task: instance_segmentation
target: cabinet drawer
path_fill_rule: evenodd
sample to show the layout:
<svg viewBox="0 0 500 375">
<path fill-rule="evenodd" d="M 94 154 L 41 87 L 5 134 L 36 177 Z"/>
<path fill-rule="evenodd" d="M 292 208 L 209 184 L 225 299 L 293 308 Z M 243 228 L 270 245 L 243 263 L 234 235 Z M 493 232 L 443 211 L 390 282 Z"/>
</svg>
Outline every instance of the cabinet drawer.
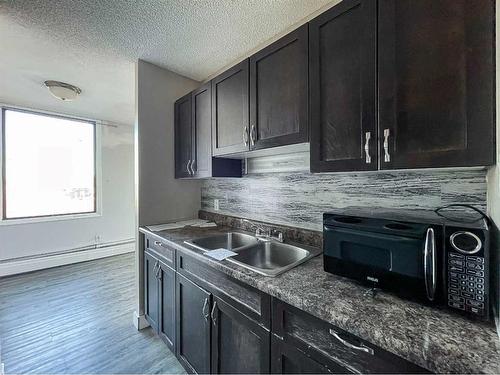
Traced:
<svg viewBox="0 0 500 375">
<path fill-rule="evenodd" d="M 161 257 L 161 260 L 168 266 L 175 269 L 175 249 L 166 244 L 166 243 L 156 236 L 146 235 L 145 238 L 145 249 L 152 251 L 156 254 Z"/>
<path fill-rule="evenodd" d="M 206 265 L 185 253 L 179 251 L 177 254 L 177 269 L 178 273 L 186 277 L 197 284 L 210 291 L 215 295 L 235 307 L 249 317 L 265 327 L 270 328 L 270 296 L 256 289 L 244 284 L 213 268 Z"/>
<path fill-rule="evenodd" d="M 271 373 L 276 374 L 343 374 L 350 373 L 350 371 L 334 362 L 326 360 L 324 361 L 319 361 L 298 349 L 294 346 L 286 343 L 282 340 L 274 335 L 271 336 Z"/>
<path fill-rule="evenodd" d="M 273 299 L 273 332 L 284 339 L 284 341 L 292 343 L 298 348 L 317 361 L 321 361 L 324 357 L 328 358 L 355 373 L 427 373 L 428 371 L 395 355 L 373 345 L 330 324 L 278 300 Z"/>
</svg>

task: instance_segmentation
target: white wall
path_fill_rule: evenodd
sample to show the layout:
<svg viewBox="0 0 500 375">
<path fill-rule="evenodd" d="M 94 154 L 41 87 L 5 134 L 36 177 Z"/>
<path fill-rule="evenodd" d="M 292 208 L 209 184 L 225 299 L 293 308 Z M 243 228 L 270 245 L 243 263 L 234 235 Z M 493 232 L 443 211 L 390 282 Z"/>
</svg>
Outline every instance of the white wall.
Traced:
<svg viewBox="0 0 500 375">
<path fill-rule="evenodd" d="M 100 237 L 101 244 L 134 240 L 135 235 L 134 216 L 134 159 L 133 126 L 123 125 L 114 127 L 101 125 L 101 190 L 102 216 L 95 217 L 22 224 L 0 224 L 0 264 L 22 257 L 32 257 L 94 245 L 96 236 Z M 134 246 L 129 246 L 132 251 Z"/>
</svg>

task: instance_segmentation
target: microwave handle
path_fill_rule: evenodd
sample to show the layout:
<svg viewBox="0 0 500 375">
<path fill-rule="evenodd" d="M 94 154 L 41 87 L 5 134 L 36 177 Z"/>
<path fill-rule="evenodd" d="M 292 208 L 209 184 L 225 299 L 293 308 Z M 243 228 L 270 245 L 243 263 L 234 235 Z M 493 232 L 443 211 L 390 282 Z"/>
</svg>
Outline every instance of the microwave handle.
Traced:
<svg viewBox="0 0 500 375">
<path fill-rule="evenodd" d="M 428 228 L 426 234 L 424 248 L 424 275 L 427 298 L 431 301 L 433 301 L 435 297 L 436 285 L 436 246 L 434 230 L 433 228 Z"/>
</svg>

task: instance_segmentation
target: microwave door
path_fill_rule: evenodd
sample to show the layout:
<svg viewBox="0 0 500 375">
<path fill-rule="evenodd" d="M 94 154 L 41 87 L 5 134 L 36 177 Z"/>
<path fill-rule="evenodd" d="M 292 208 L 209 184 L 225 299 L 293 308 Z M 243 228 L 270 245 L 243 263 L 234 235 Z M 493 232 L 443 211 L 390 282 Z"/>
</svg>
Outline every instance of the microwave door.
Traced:
<svg viewBox="0 0 500 375">
<path fill-rule="evenodd" d="M 433 228 L 428 228 L 426 232 L 424 247 L 424 253 L 423 255 L 424 259 L 423 264 L 425 285 L 427 297 L 430 301 L 434 301 L 435 297 L 437 280 L 437 265 L 436 244 L 436 240 L 434 230 Z"/>
</svg>

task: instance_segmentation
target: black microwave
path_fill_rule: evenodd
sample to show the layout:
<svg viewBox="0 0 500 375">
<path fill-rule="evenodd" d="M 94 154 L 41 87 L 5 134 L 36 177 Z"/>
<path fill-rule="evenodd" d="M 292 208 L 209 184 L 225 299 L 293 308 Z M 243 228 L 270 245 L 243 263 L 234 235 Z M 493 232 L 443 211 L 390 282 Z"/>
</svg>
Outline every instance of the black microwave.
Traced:
<svg viewBox="0 0 500 375">
<path fill-rule="evenodd" d="M 489 226 L 486 220 L 463 222 L 458 216 L 451 219 L 440 216 L 433 211 L 415 210 L 411 211 L 379 209 L 349 208 L 323 214 L 324 232 L 323 250 L 325 271 L 342 276 L 358 280 L 369 286 L 391 291 L 401 296 L 419 300 L 429 304 L 445 305 L 457 311 L 470 316 L 487 320 L 489 316 Z"/>
</svg>

